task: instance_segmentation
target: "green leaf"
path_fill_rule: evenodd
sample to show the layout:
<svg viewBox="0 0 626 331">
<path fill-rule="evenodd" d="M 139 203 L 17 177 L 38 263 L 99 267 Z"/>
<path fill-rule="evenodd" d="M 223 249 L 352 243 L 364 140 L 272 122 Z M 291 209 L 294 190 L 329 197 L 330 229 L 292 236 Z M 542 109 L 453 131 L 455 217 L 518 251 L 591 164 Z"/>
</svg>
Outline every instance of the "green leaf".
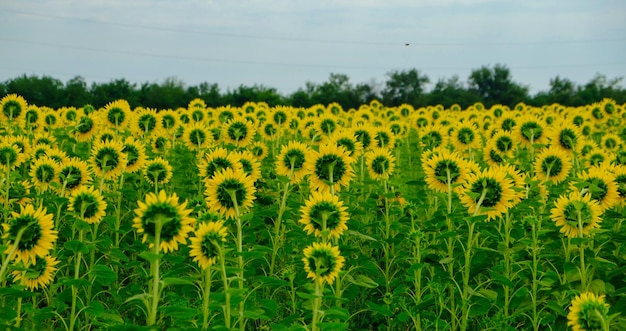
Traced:
<svg viewBox="0 0 626 331">
<path fill-rule="evenodd" d="M 104 306 L 98 301 L 91 301 L 89 305 L 85 310 L 85 311 L 93 317 L 97 317 L 101 316 L 104 312 Z"/>
<path fill-rule="evenodd" d="M 64 243 L 64 248 L 76 254 L 76 253 L 80 253 L 85 254 L 89 252 L 88 248 L 82 241 L 78 240 L 71 240 Z"/>
<path fill-rule="evenodd" d="M 247 311 L 244 311 L 244 317 L 251 319 L 258 319 L 265 320 L 269 320 L 270 318 L 262 313 L 257 312 L 249 310 L 245 310 Z"/>
<path fill-rule="evenodd" d="M 352 230 L 348 230 L 348 232 L 347 232 L 350 237 L 356 237 L 363 240 L 373 241 L 377 241 L 376 239 L 370 236 L 364 234 L 360 232 Z"/>
<path fill-rule="evenodd" d="M 329 331 L 347 330 L 348 326 L 348 324 L 347 323 L 327 322 L 321 322 L 323 323 L 318 323 L 320 330 Z"/>
<path fill-rule="evenodd" d="M 310 299 L 312 300 L 316 298 L 316 295 L 308 293 L 302 292 L 296 292 L 296 295 L 301 298 L 304 299 Z"/>
<path fill-rule="evenodd" d="M 194 285 L 194 282 L 187 279 L 175 277 L 167 277 L 162 280 L 163 286 L 164 287 L 166 287 L 172 285 Z"/>
<path fill-rule="evenodd" d="M 349 282 L 358 286 L 369 288 L 375 288 L 379 286 L 379 284 L 377 283 L 369 277 L 364 275 L 356 275 L 356 277 L 351 277 L 353 276 L 349 275 L 348 274 L 347 279 Z"/>
<path fill-rule="evenodd" d="M 510 288 L 512 288 L 514 285 L 511 281 L 503 275 L 500 274 L 492 271 L 489 271 L 490 276 L 492 279 L 493 283 L 504 285 Z"/>
<path fill-rule="evenodd" d="M 146 260 L 151 263 L 155 262 L 159 259 L 163 257 L 163 254 L 155 254 L 151 252 L 147 251 L 145 251 L 141 253 L 138 256 Z"/>
<path fill-rule="evenodd" d="M 114 282 L 116 278 L 116 273 L 107 266 L 99 264 L 93 266 L 93 267 L 89 273 L 93 275 L 97 280 L 98 278 L 103 285 L 108 285 Z"/>
</svg>

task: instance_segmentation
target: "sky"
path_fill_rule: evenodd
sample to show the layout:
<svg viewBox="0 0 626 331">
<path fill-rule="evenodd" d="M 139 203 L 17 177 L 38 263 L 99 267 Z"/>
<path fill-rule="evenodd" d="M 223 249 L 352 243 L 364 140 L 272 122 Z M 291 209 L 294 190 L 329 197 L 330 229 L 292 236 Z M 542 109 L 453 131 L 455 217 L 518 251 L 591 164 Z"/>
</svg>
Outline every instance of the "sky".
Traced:
<svg viewBox="0 0 626 331">
<path fill-rule="evenodd" d="M 439 80 L 446 80 L 456 75 L 465 83 L 472 70 L 502 64 L 509 68 L 514 81 L 529 88 L 532 94 L 549 89 L 549 80 L 559 75 L 583 86 L 599 73 L 610 79 L 626 76 L 626 0 L 290 0 L 36 0 L 22 1 L 0 0 L 0 82 L 23 75 L 51 76 L 65 82 L 80 75 L 89 83 L 103 83 L 122 78 L 139 86 L 147 82 L 161 83 L 171 76 L 191 87 L 204 82 L 217 83 L 222 92 L 242 86 L 260 85 L 273 88 L 285 96 L 303 87 L 308 82 L 319 84 L 327 81 L 331 73 L 346 74 L 353 85 L 365 82 L 382 88 L 391 71 L 416 69 L 430 78 L 429 90 Z"/>
</svg>

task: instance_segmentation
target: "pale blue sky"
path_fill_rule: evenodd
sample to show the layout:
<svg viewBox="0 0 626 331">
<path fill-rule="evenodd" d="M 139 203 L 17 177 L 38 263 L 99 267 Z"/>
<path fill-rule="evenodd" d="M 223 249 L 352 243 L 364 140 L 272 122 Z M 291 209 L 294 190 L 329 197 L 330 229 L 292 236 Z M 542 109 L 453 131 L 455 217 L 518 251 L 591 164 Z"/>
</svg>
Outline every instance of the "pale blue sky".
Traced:
<svg viewBox="0 0 626 331">
<path fill-rule="evenodd" d="M 515 81 L 531 87 L 531 93 L 548 89 L 549 79 L 559 75 L 580 84 L 588 82 L 598 72 L 610 78 L 626 76 L 626 0 L 355 0 L 306 0 L 41 0 L 19 1 L 0 0 L 0 82 L 23 74 L 50 75 L 64 82 L 76 75 L 83 76 L 89 83 L 124 78 L 133 83 L 162 82 L 165 78 L 174 76 L 192 86 L 202 82 L 217 83 L 223 91 L 241 85 L 260 84 L 278 89 L 280 93 L 289 94 L 309 81 L 316 83 L 326 82 L 330 73 L 347 73 L 353 84 L 385 81 L 388 71 L 416 68 L 429 77 L 432 83 L 457 74 L 464 83 L 471 71 L 485 65 L 503 64 L 509 67 Z"/>
</svg>

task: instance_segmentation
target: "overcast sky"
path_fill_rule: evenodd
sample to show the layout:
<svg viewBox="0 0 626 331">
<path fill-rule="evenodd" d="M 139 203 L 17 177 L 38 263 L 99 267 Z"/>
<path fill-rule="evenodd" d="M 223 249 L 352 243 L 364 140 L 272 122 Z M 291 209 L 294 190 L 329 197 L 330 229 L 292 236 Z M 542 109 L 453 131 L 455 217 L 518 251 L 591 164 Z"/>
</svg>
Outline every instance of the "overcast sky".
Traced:
<svg viewBox="0 0 626 331">
<path fill-rule="evenodd" d="M 457 75 L 464 83 L 473 69 L 502 63 L 510 69 L 514 80 L 531 88 L 531 94 L 548 89 L 550 79 L 558 75 L 580 84 L 588 83 L 598 72 L 612 78 L 626 76 L 626 0 L 272 0 L 36 0 L 22 1 L 0 0 L 0 82 L 23 74 L 48 75 L 64 82 L 79 74 L 89 83 L 124 78 L 132 83 L 161 82 L 168 77 L 175 77 L 189 85 L 197 85 L 202 82 L 217 83 L 223 92 L 241 85 L 259 84 L 274 88 L 286 95 L 304 86 L 307 80 L 318 84 L 327 81 L 330 73 L 348 74 L 352 84 L 377 82 L 382 85 L 390 71 L 415 68 L 430 78 L 431 83 Z"/>
</svg>

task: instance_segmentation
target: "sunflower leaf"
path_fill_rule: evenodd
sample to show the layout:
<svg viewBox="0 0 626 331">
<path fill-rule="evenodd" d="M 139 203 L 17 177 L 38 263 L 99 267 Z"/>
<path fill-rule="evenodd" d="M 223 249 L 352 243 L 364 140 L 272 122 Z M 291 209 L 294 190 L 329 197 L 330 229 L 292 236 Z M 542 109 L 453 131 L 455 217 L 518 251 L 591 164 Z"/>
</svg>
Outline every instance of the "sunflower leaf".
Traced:
<svg viewBox="0 0 626 331">
<path fill-rule="evenodd" d="M 170 285 L 192 285 L 195 283 L 191 281 L 183 278 L 171 277 L 167 277 L 162 280 L 163 283 L 163 287 L 166 287 Z"/>
<path fill-rule="evenodd" d="M 78 240 L 71 240 L 64 243 L 64 248 L 76 254 L 76 253 L 80 253 L 85 254 L 89 252 L 89 250 L 85 244 L 82 241 Z"/>
<path fill-rule="evenodd" d="M 163 257 L 163 254 L 155 254 L 151 252 L 147 251 L 145 251 L 141 253 L 138 256 L 146 260 L 151 263 L 155 262 L 162 257 Z"/>
</svg>

